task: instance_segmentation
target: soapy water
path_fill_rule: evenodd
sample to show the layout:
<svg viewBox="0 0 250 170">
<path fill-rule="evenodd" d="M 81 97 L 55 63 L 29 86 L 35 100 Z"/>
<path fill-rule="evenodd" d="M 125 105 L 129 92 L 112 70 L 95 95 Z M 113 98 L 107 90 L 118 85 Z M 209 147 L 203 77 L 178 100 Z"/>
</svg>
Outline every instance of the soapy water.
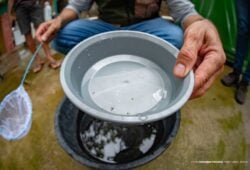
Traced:
<svg viewBox="0 0 250 170">
<path fill-rule="evenodd" d="M 79 133 L 80 137 L 80 144 L 83 148 L 85 150 L 92 156 L 97 159 L 107 163 L 120 163 L 129 162 L 139 158 L 145 155 L 151 149 L 154 144 L 158 131 L 157 126 L 153 124 L 139 125 L 135 126 L 115 125 L 115 124 L 98 120 L 93 120 L 87 128 L 81 128 Z"/>
<path fill-rule="evenodd" d="M 150 61 L 146 59 L 140 57 L 128 55 L 117 55 L 105 59 L 98 62 L 84 75 L 87 75 L 83 78 L 82 85 L 82 96 L 86 91 L 86 87 L 90 97 L 95 104 L 105 110 L 112 113 L 126 115 L 133 115 L 146 112 L 157 106 L 161 101 L 168 102 L 171 95 L 171 90 L 166 90 L 171 88 L 171 84 L 166 73 L 158 66 Z M 107 62 L 109 58 L 110 58 L 110 62 L 108 64 Z"/>
</svg>

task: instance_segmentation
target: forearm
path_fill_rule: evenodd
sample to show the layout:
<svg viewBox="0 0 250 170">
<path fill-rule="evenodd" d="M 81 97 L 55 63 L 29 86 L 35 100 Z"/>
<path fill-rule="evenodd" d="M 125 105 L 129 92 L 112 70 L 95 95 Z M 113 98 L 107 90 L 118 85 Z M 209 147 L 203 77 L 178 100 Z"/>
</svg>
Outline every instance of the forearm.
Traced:
<svg viewBox="0 0 250 170">
<path fill-rule="evenodd" d="M 195 22 L 198 21 L 204 20 L 204 18 L 200 15 L 196 14 L 198 15 L 190 15 L 185 18 L 182 23 L 182 26 L 184 30 L 190 25 Z"/>
<path fill-rule="evenodd" d="M 14 0 L 8 0 L 8 10 L 7 11 L 10 16 L 11 14 L 14 2 Z"/>
<path fill-rule="evenodd" d="M 68 23 L 69 22 L 79 17 L 78 16 L 78 15 L 74 10 L 66 8 L 56 17 L 56 20 L 59 20 L 61 24 L 61 28 L 62 27 Z"/>
<path fill-rule="evenodd" d="M 198 15 L 197 10 L 196 12 L 194 5 L 189 1 L 191 0 L 166 0 L 169 11 L 170 17 L 171 15 L 176 23 L 180 23 L 183 27 L 183 21 L 190 16 L 197 15 Z"/>
</svg>

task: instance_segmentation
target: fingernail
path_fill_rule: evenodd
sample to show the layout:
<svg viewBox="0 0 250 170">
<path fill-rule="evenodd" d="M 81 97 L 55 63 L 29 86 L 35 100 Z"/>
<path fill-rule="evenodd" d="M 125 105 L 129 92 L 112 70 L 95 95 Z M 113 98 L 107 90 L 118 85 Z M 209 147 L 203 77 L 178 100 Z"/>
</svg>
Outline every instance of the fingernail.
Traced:
<svg viewBox="0 0 250 170">
<path fill-rule="evenodd" d="M 46 41 L 46 38 L 44 37 L 42 37 L 42 41 Z"/>
<path fill-rule="evenodd" d="M 179 63 L 175 66 L 174 70 L 175 74 L 177 74 L 179 76 L 184 76 L 185 72 L 185 66 L 183 64 Z"/>
</svg>

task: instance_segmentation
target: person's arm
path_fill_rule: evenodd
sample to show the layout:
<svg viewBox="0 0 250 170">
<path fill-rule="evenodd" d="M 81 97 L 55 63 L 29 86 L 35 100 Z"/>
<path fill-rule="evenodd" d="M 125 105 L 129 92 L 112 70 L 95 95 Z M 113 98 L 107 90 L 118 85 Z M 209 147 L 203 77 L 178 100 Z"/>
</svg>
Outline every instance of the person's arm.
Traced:
<svg viewBox="0 0 250 170">
<path fill-rule="evenodd" d="M 194 16 L 198 15 L 198 13 L 195 9 L 194 5 L 189 1 L 191 0 L 166 0 L 168 8 L 168 11 L 171 17 L 173 17 L 173 18 L 176 23 L 180 23 L 183 28 L 183 22 L 186 18 L 190 16 Z"/>
<path fill-rule="evenodd" d="M 209 21 L 198 14 L 194 8 L 193 4 L 187 0 L 168 0 L 170 7 L 170 12 L 175 20 L 176 22 L 180 22 L 184 31 L 184 43 L 178 55 L 177 59 L 176 64 L 173 71 L 175 75 L 180 78 L 184 77 L 188 74 L 190 70 L 193 70 L 195 74 L 195 86 L 191 98 L 195 98 L 204 95 L 206 91 L 210 88 L 213 82 L 217 77 L 223 70 L 224 64 L 226 59 L 225 55 L 219 35 L 215 26 Z"/>
<path fill-rule="evenodd" d="M 182 26 L 184 30 L 190 25 L 195 22 L 197 21 L 201 21 L 205 19 L 201 16 L 197 14 L 193 15 L 191 15 L 185 18 L 182 22 Z"/>
<path fill-rule="evenodd" d="M 14 4 L 14 0 L 8 0 L 8 7 L 7 11 L 9 15 L 10 17 L 11 15 L 12 9 Z"/>
<path fill-rule="evenodd" d="M 8 16 L 10 22 L 8 23 L 10 23 L 10 27 L 12 27 L 12 24 L 15 20 L 16 19 L 15 16 L 12 15 L 12 11 L 14 3 L 14 0 L 8 0 L 8 6 L 7 10 Z"/>
<path fill-rule="evenodd" d="M 77 13 L 73 10 L 65 8 L 56 18 L 43 23 L 39 25 L 38 29 L 36 31 L 36 37 L 39 42 L 47 42 L 51 41 L 59 30 L 66 24 L 72 20 L 76 19 L 78 17 Z"/>
<path fill-rule="evenodd" d="M 69 3 L 63 10 L 56 18 L 46 22 L 42 23 L 38 28 L 36 32 L 36 37 L 38 41 L 43 42 L 48 42 L 52 40 L 57 32 L 65 25 L 69 22 L 75 19 L 77 19 L 81 11 L 85 10 L 89 10 L 93 2 L 93 0 L 69 0 Z"/>
</svg>

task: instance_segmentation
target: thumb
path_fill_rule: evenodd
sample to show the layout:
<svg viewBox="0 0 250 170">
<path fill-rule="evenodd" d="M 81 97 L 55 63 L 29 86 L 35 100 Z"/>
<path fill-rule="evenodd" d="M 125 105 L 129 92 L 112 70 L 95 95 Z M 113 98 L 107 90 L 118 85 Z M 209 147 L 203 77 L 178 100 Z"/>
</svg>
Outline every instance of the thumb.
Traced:
<svg viewBox="0 0 250 170">
<path fill-rule="evenodd" d="M 194 33 L 187 33 L 185 36 L 184 40 L 184 44 L 179 53 L 177 58 L 175 66 L 173 71 L 175 76 L 181 78 L 185 77 L 193 67 L 195 65 L 197 58 L 198 52 L 201 47 L 203 39 L 202 37 L 198 37 L 198 35 Z"/>
</svg>

